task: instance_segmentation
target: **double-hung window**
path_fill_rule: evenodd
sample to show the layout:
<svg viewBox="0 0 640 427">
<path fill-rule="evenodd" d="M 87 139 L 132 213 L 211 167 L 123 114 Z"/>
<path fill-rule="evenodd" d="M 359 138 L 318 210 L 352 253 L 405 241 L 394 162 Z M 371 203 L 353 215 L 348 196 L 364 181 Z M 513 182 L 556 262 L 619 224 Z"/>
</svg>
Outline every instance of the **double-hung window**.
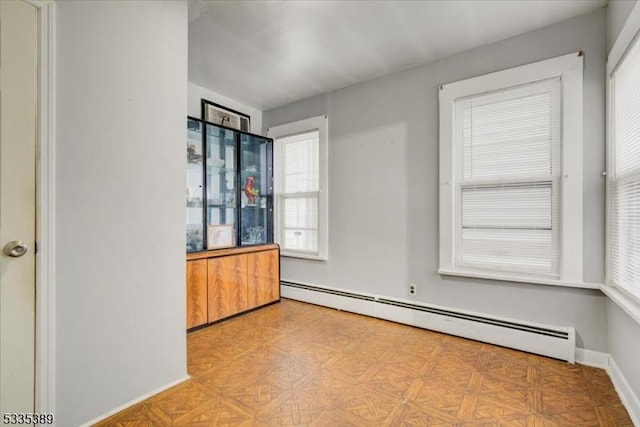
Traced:
<svg viewBox="0 0 640 427">
<path fill-rule="evenodd" d="M 267 134 L 274 139 L 274 175 L 276 210 L 275 230 L 276 242 L 280 244 L 281 254 L 287 256 L 315 259 L 327 259 L 327 172 L 327 118 L 320 116 L 270 128 Z"/>
<path fill-rule="evenodd" d="M 524 66 L 445 85 L 440 90 L 440 273 L 447 274 L 547 283 L 582 282 L 582 121 L 582 55 L 577 53 Z"/>
<path fill-rule="evenodd" d="M 634 40 L 626 46 L 626 53 L 609 64 L 609 159 L 608 182 L 608 282 L 624 290 L 640 301 L 640 39 L 640 30 Z"/>
<path fill-rule="evenodd" d="M 559 130 L 560 112 L 559 94 L 560 84 L 557 78 L 499 91 L 455 100 L 456 130 L 453 142 L 456 146 L 456 161 L 459 165 L 456 178 L 457 230 L 455 254 L 457 265 L 462 266 L 558 276 L 559 230 L 558 214 L 560 134 Z"/>
</svg>

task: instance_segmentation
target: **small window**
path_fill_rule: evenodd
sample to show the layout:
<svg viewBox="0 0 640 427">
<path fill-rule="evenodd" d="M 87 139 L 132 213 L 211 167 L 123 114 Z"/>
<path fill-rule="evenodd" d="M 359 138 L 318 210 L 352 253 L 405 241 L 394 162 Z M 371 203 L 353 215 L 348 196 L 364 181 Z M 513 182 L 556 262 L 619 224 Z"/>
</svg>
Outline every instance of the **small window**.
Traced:
<svg viewBox="0 0 640 427">
<path fill-rule="evenodd" d="M 447 274 L 549 283 L 561 281 L 582 282 L 582 252 L 582 57 L 578 53 L 445 85 L 440 91 L 440 169 L 440 210 L 441 230 L 440 273 Z"/>
<path fill-rule="evenodd" d="M 322 116 L 275 127 L 269 129 L 268 135 L 274 139 L 274 174 L 276 213 L 275 230 L 276 242 L 280 244 L 282 256 L 286 256 L 315 259 L 327 259 L 327 175 L 326 171 L 327 145 L 326 137 L 327 119 Z"/>
</svg>

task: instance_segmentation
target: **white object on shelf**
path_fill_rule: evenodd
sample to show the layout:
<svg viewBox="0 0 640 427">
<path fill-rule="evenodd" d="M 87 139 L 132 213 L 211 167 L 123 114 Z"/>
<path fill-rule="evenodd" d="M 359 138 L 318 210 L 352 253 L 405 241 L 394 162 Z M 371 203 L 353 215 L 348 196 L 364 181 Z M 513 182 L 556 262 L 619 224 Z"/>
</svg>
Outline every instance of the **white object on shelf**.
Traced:
<svg viewBox="0 0 640 427">
<path fill-rule="evenodd" d="M 225 164 L 225 160 L 221 159 L 208 159 L 208 163 L 215 167 L 220 168 L 224 167 Z"/>
</svg>

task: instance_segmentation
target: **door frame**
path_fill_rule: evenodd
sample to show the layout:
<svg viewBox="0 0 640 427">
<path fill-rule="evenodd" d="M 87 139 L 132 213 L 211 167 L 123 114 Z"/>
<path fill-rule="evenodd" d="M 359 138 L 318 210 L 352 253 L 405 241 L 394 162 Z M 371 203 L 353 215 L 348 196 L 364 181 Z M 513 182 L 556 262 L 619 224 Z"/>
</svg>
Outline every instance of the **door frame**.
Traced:
<svg viewBox="0 0 640 427">
<path fill-rule="evenodd" d="M 55 176 L 55 150 L 56 146 L 55 111 L 55 92 L 56 29 L 55 2 L 51 0 L 21 0 L 36 8 L 38 21 L 38 89 L 36 155 L 36 246 L 36 290 L 35 311 L 36 315 L 35 332 L 35 405 L 34 412 L 55 414 L 55 332 L 56 306 L 55 302 L 56 288 L 55 253 Z"/>
</svg>

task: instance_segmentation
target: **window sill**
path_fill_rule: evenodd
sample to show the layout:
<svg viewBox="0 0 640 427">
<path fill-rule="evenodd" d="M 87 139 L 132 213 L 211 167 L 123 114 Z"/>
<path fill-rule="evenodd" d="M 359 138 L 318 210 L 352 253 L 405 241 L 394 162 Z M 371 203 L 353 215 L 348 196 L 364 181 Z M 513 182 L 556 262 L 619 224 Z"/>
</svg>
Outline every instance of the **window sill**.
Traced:
<svg viewBox="0 0 640 427">
<path fill-rule="evenodd" d="M 321 256 L 317 255 L 300 253 L 293 252 L 289 252 L 283 251 L 281 248 L 280 256 L 283 257 L 295 258 L 312 260 L 319 261 L 327 261 L 329 257 L 325 256 Z"/>
<path fill-rule="evenodd" d="M 544 285 L 564 287 L 586 289 L 592 289 L 601 290 L 602 285 L 598 283 L 570 282 L 560 280 L 529 277 L 513 275 L 490 273 L 485 273 L 473 271 L 454 271 L 439 269 L 438 273 L 442 275 L 462 277 L 476 278 L 492 280 L 497 280 L 524 283 L 540 284 Z"/>
<path fill-rule="evenodd" d="M 640 325 L 640 304 L 636 300 L 622 292 L 614 286 L 610 285 L 601 285 L 601 291 L 610 299 L 621 309 L 634 320 Z"/>
</svg>

